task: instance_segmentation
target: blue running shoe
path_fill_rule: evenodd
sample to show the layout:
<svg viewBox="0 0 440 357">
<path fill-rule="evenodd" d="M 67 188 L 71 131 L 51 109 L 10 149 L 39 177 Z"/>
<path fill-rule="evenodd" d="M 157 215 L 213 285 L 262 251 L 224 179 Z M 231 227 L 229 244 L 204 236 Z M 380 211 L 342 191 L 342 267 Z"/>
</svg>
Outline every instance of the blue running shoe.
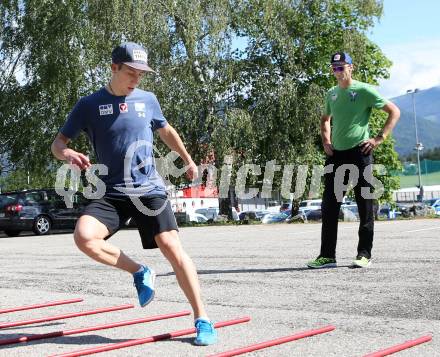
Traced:
<svg viewBox="0 0 440 357">
<path fill-rule="evenodd" d="M 136 288 L 138 295 L 140 306 L 144 307 L 152 301 L 154 297 L 155 293 L 154 287 L 155 279 L 155 274 L 153 270 L 143 265 L 143 271 L 134 273 L 133 275 L 134 279 L 134 284 Z"/>
<path fill-rule="evenodd" d="M 201 318 L 197 319 L 196 318 L 195 324 L 197 336 L 195 340 L 194 339 L 194 344 L 202 346 L 205 346 L 213 344 L 217 342 L 217 332 L 214 327 L 213 323 Z"/>
</svg>

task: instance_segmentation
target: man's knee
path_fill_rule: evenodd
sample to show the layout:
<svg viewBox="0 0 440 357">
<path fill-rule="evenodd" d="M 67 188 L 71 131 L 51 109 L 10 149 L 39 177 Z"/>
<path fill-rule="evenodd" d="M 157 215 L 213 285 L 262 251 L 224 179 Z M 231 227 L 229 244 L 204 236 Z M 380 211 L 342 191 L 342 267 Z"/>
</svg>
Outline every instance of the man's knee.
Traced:
<svg viewBox="0 0 440 357">
<path fill-rule="evenodd" d="M 164 232 L 160 233 L 155 236 L 156 241 L 163 254 L 168 258 L 179 258 L 182 252 L 182 248 L 176 231 L 170 231 L 168 232 Z"/>
<path fill-rule="evenodd" d="M 77 230 L 75 230 L 74 236 L 74 240 L 76 245 L 81 251 L 85 252 L 90 253 L 97 249 L 96 246 L 97 248 L 96 235 L 95 237 L 91 234 L 83 231 Z"/>
<path fill-rule="evenodd" d="M 99 249 L 99 243 L 109 234 L 108 230 L 102 223 L 98 222 L 95 218 L 87 216 L 81 217 L 76 226 L 74 234 L 74 239 L 75 243 L 80 250 L 87 253 L 92 253 Z"/>
</svg>

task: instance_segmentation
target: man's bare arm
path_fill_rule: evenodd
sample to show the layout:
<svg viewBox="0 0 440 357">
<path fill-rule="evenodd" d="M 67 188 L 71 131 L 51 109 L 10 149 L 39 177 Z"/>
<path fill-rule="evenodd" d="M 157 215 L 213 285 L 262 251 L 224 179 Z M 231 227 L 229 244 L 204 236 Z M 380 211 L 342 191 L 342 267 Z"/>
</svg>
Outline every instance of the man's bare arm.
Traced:
<svg viewBox="0 0 440 357">
<path fill-rule="evenodd" d="M 388 113 L 388 117 L 383 128 L 379 134 L 375 138 L 371 138 L 365 141 L 361 144 L 362 152 L 365 154 L 369 154 L 373 150 L 377 148 L 386 138 L 391 132 L 394 127 L 398 121 L 400 117 L 400 111 L 398 107 L 394 104 L 392 102 L 388 102 L 385 106 L 380 109 Z"/>
<path fill-rule="evenodd" d="M 176 151 L 183 160 L 188 167 L 187 174 L 190 179 L 195 179 L 198 175 L 198 171 L 197 167 L 193 161 L 191 157 L 187 151 L 180 137 L 176 131 L 171 125 L 168 124 L 163 128 L 158 129 L 158 132 L 161 139 L 171 150 Z"/>
<path fill-rule="evenodd" d="M 381 109 L 387 113 L 388 113 L 388 117 L 383 128 L 381 132 L 382 136 L 385 138 L 390 134 L 397 123 L 400 117 L 400 111 L 398 107 L 393 103 L 392 102 L 388 102 L 385 106 L 381 108 Z"/>
<path fill-rule="evenodd" d="M 87 156 L 72 149 L 68 148 L 67 144 L 70 142 L 70 139 L 61 133 L 58 133 L 51 146 L 51 150 L 54 156 L 60 160 L 66 161 L 70 164 L 75 165 L 81 169 L 81 170 L 86 169 L 91 166 L 90 162 Z"/>
<path fill-rule="evenodd" d="M 333 154 L 333 147 L 331 141 L 331 116 L 327 115 L 323 115 L 321 118 L 321 135 L 323 147 L 327 155 L 332 156 Z"/>
</svg>

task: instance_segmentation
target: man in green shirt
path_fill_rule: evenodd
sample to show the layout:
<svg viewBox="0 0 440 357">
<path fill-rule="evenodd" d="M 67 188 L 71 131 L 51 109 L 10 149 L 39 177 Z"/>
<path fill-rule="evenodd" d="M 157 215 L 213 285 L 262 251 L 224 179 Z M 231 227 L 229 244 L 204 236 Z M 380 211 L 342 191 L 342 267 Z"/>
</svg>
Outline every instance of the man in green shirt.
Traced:
<svg viewBox="0 0 440 357">
<path fill-rule="evenodd" d="M 331 58 L 331 66 L 338 85 L 329 90 L 326 97 L 325 112 L 321 119 L 321 134 L 324 151 L 327 155 L 326 166 L 332 165 L 332 171 L 325 174 L 322 212 L 321 252 L 317 258 L 307 263 L 308 268 L 336 267 L 336 251 L 338 220 L 342 199 L 346 192 L 346 187 L 349 177 L 344 165 L 350 165 L 359 172 L 359 177 L 353 186 L 360 219 L 358 251 L 356 258 L 353 262 L 353 267 L 366 267 L 370 265 L 373 241 L 374 227 L 373 199 L 365 196 L 365 190 L 371 191 L 372 164 L 373 160 L 372 153 L 375 148 L 380 145 L 391 132 L 400 117 L 400 112 L 397 106 L 385 99 L 370 85 L 352 79 L 353 64 L 350 56 L 344 52 L 337 52 Z M 388 117 L 383 128 L 376 137 L 370 137 L 368 121 L 373 108 L 380 109 L 388 113 Z M 343 174 L 338 176 L 337 171 L 338 167 L 342 169 Z"/>
</svg>

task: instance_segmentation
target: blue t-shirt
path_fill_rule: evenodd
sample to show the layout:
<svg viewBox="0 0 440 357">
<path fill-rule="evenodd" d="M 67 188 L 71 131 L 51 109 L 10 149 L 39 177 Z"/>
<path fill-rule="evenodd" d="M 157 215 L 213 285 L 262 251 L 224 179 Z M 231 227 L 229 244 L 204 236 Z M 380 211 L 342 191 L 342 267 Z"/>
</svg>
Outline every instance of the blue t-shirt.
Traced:
<svg viewBox="0 0 440 357">
<path fill-rule="evenodd" d="M 106 194 L 115 195 L 135 196 L 165 195 L 165 184 L 155 168 L 153 144 L 153 131 L 166 126 L 167 122 L 162 113 L 158 100 L 153 93 L 137 89 L 127 96 L 115 96 L 109 93 L 106 89 L 102 88 L 96 92 L 79 100 L 68 117 L 60 132 L 68 138 L 73 139 L 82 131 L 87 134 L 93 146 L 98 162 L 108 167 L 108 175 L 101 175 L 100 179 L 106 184 Z"/>
</svg>

